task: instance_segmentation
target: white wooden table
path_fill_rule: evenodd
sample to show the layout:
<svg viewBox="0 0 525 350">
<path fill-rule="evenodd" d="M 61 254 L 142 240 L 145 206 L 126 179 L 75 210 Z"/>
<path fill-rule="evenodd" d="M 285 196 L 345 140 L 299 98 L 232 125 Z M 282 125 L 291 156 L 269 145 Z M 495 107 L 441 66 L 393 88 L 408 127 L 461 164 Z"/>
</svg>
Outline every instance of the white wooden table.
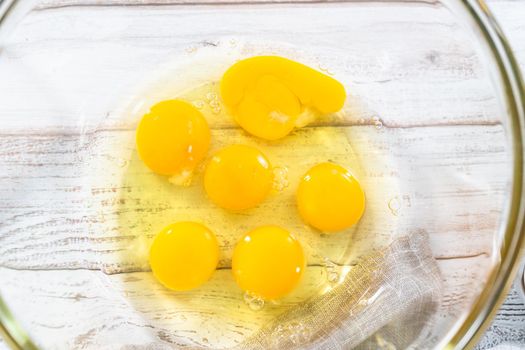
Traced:
<svg viewBox="0 0 525 350">
<path fill-rule="evenodd" d="M 516 291 L 513 291 L 503 306 L 486 338 L 482 340 L 481 348 L 485 349 L 500 343 L 511 342 L 515 344 L 520 344 L 525 348 L 525 304 Z M 505 0 L 492 0 L 488 3 L 498 19 L 509 39 L 514 49 L 517 58 L 522 68 L 525 70 L 525 0 L 517 0 L 513 1 Z M 83 298 L 81 294 L 68 296 L 68 298 Z M 440 257 L 444 262 L 449 257 Z M 0 342 L 0 349 L 5 346 Z"/>
</svg>

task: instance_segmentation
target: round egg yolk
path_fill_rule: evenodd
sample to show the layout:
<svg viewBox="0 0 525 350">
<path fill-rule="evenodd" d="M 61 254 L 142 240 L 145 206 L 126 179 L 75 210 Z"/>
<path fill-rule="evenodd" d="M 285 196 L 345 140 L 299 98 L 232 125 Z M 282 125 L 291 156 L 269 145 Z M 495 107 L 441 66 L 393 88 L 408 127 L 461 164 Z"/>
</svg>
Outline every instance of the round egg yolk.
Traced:
<svg viewBox="0 0 525 350">
<path fill-rule="evenodd" d="M 150 249 L 149 261 L 153 273 L 157 280 L 166 287 L 173 290 L 180 291 L 189 290 L 198 287 L 209 279 L 215 270 L 218 262 L 219 252 L 218 242 L 214 234 L 206 227 L 201 224 L 194 222 L 177 222 L 166 227 L 156 236 Z"/>
<path fill-rule="evenodd" d="M 344 168 L 338 165 L 330 163 L 321 163 L 310 169 L 303 177 L 299 185 L 297 193 L 297 203 L 299 212 L 304 221 L 316 228 L 324 232 L 333 232 L 340 231 L 353 225 L 358 222 L 364 212 L 365 204 L 365 198 L 364 193 L 359 183 L 353 175 Z"/>
<path fill-rule="evenodd" d="M 305 268 L 305 259 L 302 247 L 296 239 L 286 230 L 276 226 L 263 226 L 248 233 L 239 241 L 234 250 L 232 261 L 232 271 L 235 279 L 240 288 L 249 293 L 267 300 L 277 299 L 291 292 L 298 284 Z"/>
<path fill-rule="evenodd" d="M 341 109 L 346 98 L 346 93 L 343 85 L 331 77 L 302 64 L 278 56 L 258 56 L 239 61 L 228 69 L 221 80 L 220 92 L 224 103 L 232 113 L 238 124 L 249 133 L 258 137 L 269 140 L 274 140 L 284 137 L 292 131 L 300 114 L 308 107 L 313 109 L 322 114 L 332 113 Z"/>
<path fill-rule="evenodd" d="M 244 145 L 233 145 L 225 148 L 216 153 L 212 158 L 206 169 L 204 177 L 204 184 L 205 190 L 211 200 L 219 206 L 229 210 L 236 211 L 251 208 L 262 202 L 271 190 L 273 181 L 273 172 L 270 163 L 266 157 L 256 148 Z"/>
<path fill-rule="evenodd" d="M 137 129 L 136 136 L 137 149 L 140 157 L 149 168 L 156 173 L 163 175 L 176 175 L 186 171 L 192 171 L 198 162 L 203 159 L 209 147 L 210 141 L 210 131 L 207 123 L 202 114 L 189 103 L 179 100 L 165 100 L 151 107 L 150 112 L 144 115 Z"/>
</svg>

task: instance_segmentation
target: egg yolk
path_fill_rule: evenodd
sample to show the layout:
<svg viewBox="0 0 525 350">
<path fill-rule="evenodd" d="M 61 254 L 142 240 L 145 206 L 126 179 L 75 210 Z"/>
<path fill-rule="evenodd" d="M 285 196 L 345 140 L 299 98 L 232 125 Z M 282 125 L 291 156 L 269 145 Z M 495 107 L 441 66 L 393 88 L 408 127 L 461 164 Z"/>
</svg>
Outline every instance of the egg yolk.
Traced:
<svg viewBox="0 0 525 350">
<path fill-rule="evenodd" d="M 251 208 L 263 201 L 272 188 L 273 178 L 272 168 L 267 158 L 256 148 L 244 145 L 233 145 L 225 148 L 216 153 L 212 158 L 206 169 L 204 177 L 204 184 L 205 190 L 211 200 L 221 207 L 229 210 L 236 211 Z"/>
<path fill-rule="evenodd" d="M 299 282 L 305 267 L 305 259 L 302 247 L 296 239 L 286 230 L 276 226 L 263 226 L 248 233 L 239 241 L 234 250 L 232 261 L 232 271 L 237 284 L 245 291 L 267 300 L 277 299 L 291 292 Z"/>
<path fill-rule="evenodd" d="M 218 262 L 219 252 L 218 242 L 214 234 L 206 227 L 201 224 L 194 222 L 177 222 L 166 227 L 156 236 L 150 249 L 149 262 L 154 275 L 164 286 L 170 289 L 178 291 L 190 290 L 199 286 L 208 280 L 216 268 Z"/>
<path fill-rule="evenodd" d="M 136 138 L 138 153 L 143 162 L 154 172 L 163 175 L 177 175 L 184 171 L 192 171 L 198 162 L 203 159 L 209 147 L 210 141 L 210 132 L 207 122 L 201 113 L 189 103 L 179 100 L 167 100 L 154 105 L 148 114 L 144 115 L 137 129 Z"/>
<path fill-rule="evenodd" d="M 353 225 L 358 222 L 364 212 L 365 204 L 365 198 L 364 193 L 359 183 L 353 175 L 346 169 L 338 165 L 330 163 L 321 163 L 310 169 L 302 178 L 297 191 L 297 202 L 299 212 L 304 221 L 316 228 L 324 232 L 333 232 L 340 231 Z"/>
<path fill-rule="evenodd" d="M 274 140 L 284 137 L 292 131 L 300 114 L 304 111 L 306 107 L 312 108 L 323 114 L 333 113 L 341 109 L 347 96 L 343 85 L 333 78 L 302 64 L 278 56 L 258 56 L 239 61 L 228 69 L 221 80 L 220 91 L 224 103 L 231 112 L 238 124 L 249 133 L 258 137 L 269 140 Z"/>
</svg>

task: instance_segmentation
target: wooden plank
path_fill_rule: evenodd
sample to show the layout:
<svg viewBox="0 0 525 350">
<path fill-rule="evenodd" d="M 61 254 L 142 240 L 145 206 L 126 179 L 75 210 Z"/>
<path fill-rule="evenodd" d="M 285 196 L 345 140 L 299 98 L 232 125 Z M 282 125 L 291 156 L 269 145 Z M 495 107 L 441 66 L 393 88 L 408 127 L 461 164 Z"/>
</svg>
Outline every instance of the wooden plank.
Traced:
<svg viewBox="0 0 525 350">
<path fill-rule="evenodd" d="M 501 111 L 496 108 L 495 95 L 486 69 L 478 59 L 470 37 L 448 12 L 439 7 L 417 6 L 400 3 L 396 4 L 331 3 L 321 4 L 282 5 L 275 7 L 261 6 L 256 12 L 245 6 L 149 7 L 61 7 L 46 11 L 32 11 L 11 34 L 2 51 L 0 94 L 10 96 L 0 107 L 1 120 L 11 133 L 29 133 L 32 129 L 45 128 L 59 132 L 77 132 L 80 126 L 85 132 L 103 128 L 132 129 L 136 121 L 124 115 L 134 108 L 145 108 L 162 98 L 178 96 L 182 90 L 199 82 L 217 79 L 237 58 L 260 54 L 281 54 L 332 74 L 346 85 L 349 93 L 346 125 L 373 124 L 373 117 L 380 117 L 385 125 L 406 127 L 451 124 L 492 124 L 500 122 Z M 213 126 L 232 126 L 231 119 L 214 119 L 209 122 Z M 33 76 L 31 67 L 39 67 L 39 77 Z M 32 96 L 30 104 L 25 103 L 28 96 Z M 146 19 L 159 17 L 153 22 Z M 323 121 L 334 124 L 334 120 Z"/>
<path fill-rule="evenodd" d="M 420 228 L 429 231 L 437 257 L 445 259 L 450 257 L 492 254 L 492 234 L 498 226 L 509 175 L 493 164 L 505 165 L 508 160 L 503 146 L 504 132 L 499 126 L 433 128 L 431 134 L 418 129 L 378 129 L 368 127 L 332 127 L 306 128 L 278 144 L 258 142 L 235 129 L 214 130 L 213 150 L 232 143 L 254 144 L 263 150 L 276 167 L 287 168 L 289 186 L 280 193 L 276 191 L 258 208 L 247 213 L 229 214 L 207 200 L 201 185 L 202 168 L 198 171 L 191 186 L 186 188 L 177 187 L 146 169 L 135 153 L 133 132 L 100 132 L 83 141 L 76 137 L 32 136 L 15 136 L 1 139 L 0 151 L 2 192 L 0 221 L 5 234 L 0 237 L 0 261 L 3 266 L 14 268 L 89 268 L 102 269 L 108 273 L 145 270 L 148 241 L 165 225 L 181 219 L 202 221 L 215 231 L 221 243 L 223 253 L 220 266 L 227 266 L 235 242 L 245 231 L 265 223 L 260 218 L 272 217 L 273 223 L 287 227 L 301 238 L 305 247 L 322 247 L 326 255 L 341 263 L 349 248 L 358 255 L 375 244 L 388 243 L 393 235 Z M 361 178 L 367 195 L 367 211 L 354 235 L 351 248 L 345 234 L 322 236 L 305 226 L 296 214 L 294 194 L 300 177 L 310 166 L 328 159 L 349 167 Z M 410 189 L 399 187 L 399 178 L 414 184 Z M 311 262 L 317 263 L 318 258 L 312 253 Z M 488 196 L 493 199 L 488 202 L 479 200 Z"/>
<path fill-rule="evenodd" d="M 171 292 L 156 282 L 150 273 L 132 273 L 107 276 L 97 272 L 81 270 L 73 271 L 16 271 L 0 269 L 2 280 L 9 281 L 5 297 L 20 313 L 18 317 L 29 322 L 28 326 L 47 348 L 62 348 L 79 349 L 87 346 L 108 349 L 120 344 L 125 334 L 130 333 L 125 338 L 129 345 L 143 345 L 155 343 L 181 345 L 206 345 L 205 337 L 210 344 L 231 346 L 248 336 L 262 325 L 300 300 L 302 296 L 287 297 L 278 304 L 267 305 L 263 310 L 253 311 L 243 302 L 242 293 L 235 285 L 230 270 L 218 270 L 210 281 L 197 290 L 180 293 Z M 316 292 L 317 275 L 324 273 L 320 267 L 310 267 L 306 273 L 303 283 L 310 287 L 310 292 Z M 45 313 L 45 322 L 39 321 L 37 304 L 52 303 L 56 312 Z M 9 295 L 10 290 L 21 290 L 21 294 Z M 76 319 L 75 323 L 63 323 L 67 318 Z"/>
<path fill-rule="evenodd" d="M 118 345 L 124 336 L 128 345 L 172 345 L 193 347 L 210 345 L 228 347 L 243 341 L 275 316 L 301 300 L 301 295 L 288 296 L 278 304 L 270 304 L 258 311 L 251 310 L 242 300 L 242 293 L 235 287 L 230 270 L 218 270 L 211 280 L 200 288 L 190 292 L 178 293 L 168 291 L 157 283 L 150 273 L 143 272 L 109 275 L 96 271 L 77 270 L 21 271 L 0 268 L 0 277 L 7 282 L 5 298 L 20 314 L 16 314 L 45 348 L 66 348 L 70 349 L 93 348 L 111 349 Z M 477 276 L 471 271 L 464 274 L 457 272 L 477 266 L 467 260 L 450 260 L 440 266 L 449 289 L 445 292 L 441 318 L 436 321 L 446 326 L 457 317 L 461 317 L 461 313 L 471 303 Z M 318 275 L 324 273 L 321 267 L 309 267 L 303 283 L 308 284 L 307 292 L 316 292 Z M 56 307 L 45 311 L 45 322 L 41 321 L 43 315 L 40 306 L 51 303 Z M 63 322 L 69 318 L 76 319 L 75 323 Z"/>
</svg>

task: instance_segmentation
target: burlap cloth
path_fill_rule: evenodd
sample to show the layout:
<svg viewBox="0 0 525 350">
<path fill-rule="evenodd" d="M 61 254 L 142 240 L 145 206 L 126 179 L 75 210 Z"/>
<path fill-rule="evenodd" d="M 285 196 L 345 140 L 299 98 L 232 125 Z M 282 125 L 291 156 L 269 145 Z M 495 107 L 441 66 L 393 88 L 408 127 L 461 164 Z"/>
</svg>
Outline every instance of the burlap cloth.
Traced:
<svg viewBox="0 0 525 350">
<path fill-rule="evenodd" d="M 396 239 L 389 247 L 382 251 L 374 251 L 357 261 L 341 284 L 325 294 L 313 298 L 281 315 L 246 341 L 235 348 L 235 350 L 302 349 L 408 349 L 420 349 L 429 348 L 429 332 L 436 310 L 440 303 L 442 291 L 442 282 L 439 270 L 430 250 L 427 235 L 423 232 L 415 232 Z"/>
</svg>

